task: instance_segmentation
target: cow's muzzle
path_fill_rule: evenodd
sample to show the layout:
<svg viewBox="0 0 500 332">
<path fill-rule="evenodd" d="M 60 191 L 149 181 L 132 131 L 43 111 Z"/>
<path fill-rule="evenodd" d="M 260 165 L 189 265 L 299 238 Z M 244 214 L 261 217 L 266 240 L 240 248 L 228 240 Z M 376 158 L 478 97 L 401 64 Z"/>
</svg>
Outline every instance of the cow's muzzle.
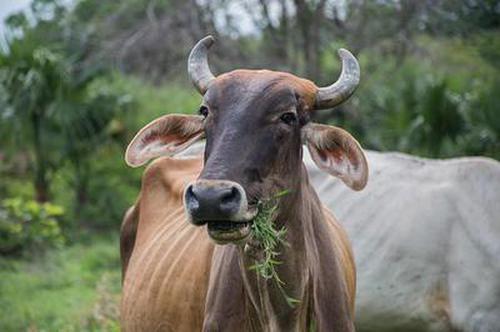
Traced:
<svg viewBox="0 0 500 332">
<path fill-rule="evenodd" d="M 237 242 L 247 237 L 250 233 L 250 223 L 257 213 L 257 209 L 249 207 L 245 190 L 236 182 L 224 180 L 197 180 L 186 187 L 184 194 L 184 204 L 187 215 L 190 222 L 198 226 L 207 224 L 208 234 L 218 243 Z"/>
</svg>

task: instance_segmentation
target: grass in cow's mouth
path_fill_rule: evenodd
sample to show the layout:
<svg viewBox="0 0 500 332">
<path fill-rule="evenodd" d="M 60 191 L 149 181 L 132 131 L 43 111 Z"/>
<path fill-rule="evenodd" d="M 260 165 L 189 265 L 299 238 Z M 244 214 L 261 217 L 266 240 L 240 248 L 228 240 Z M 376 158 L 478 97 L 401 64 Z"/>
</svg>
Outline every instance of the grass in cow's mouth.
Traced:
<svg viewBox="0 0 500 332">
<path fill-rule="evenodd" d="M 256 271 L 259 276 L 265 279 L 276 281 L 277 286 L 287 302 L 293 308 L 299 301 L 287 295 L 283 287 L 284 283 L 279 277 L 275 267 L 281 263 L 278 259 L 279 254 L 278 245 L 288 245 L 285 239 L 286 233 L 286 228 L 276 229 L 273 221 L 275 217 L 275 213 L 278 207 L 278 203 L 280 198 L 290 192 L 286 190 L 275 195 L 270 199 L 258 202 L 258 214 L 254 219 L 251 228 L 253 238 L 261 245 L 263 252 L 263 258 L 249 268 Z"/>
</svg>

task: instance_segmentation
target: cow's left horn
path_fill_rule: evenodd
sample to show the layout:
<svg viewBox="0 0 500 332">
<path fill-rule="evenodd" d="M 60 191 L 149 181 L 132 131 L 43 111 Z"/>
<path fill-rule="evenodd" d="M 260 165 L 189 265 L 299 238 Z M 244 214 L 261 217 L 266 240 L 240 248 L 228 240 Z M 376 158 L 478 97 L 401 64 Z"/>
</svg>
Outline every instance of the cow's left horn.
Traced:
<svg viewBox="0 0 500 332">
<path fill-rule="evenodd" d="M 193 48 L 190 53 L 188 60 L 188 73 L 191 80 L 196 89 L 200 92 L 201 95 L 204 95 L 208 88 L 210 83 L 216 78 L 212 73 L 209 67 L 207 54 L 209 49 L 213 44 L 215 40 L 210 34 L 199 41 Z"/>
<path fill-rule="evenodd" d="M 337 81 L 328 87 L 322 87 L 318 89 L 316 96 L 315 109 L 330 108 L 339 105 L 350 97 L 357 87 L 360 79 L 360 68 L 357 60 L 352 53 L 345 49 L 340 49 L 338 53 L 342 61 L 342 69 L 341 74 Z"/>
</svg>

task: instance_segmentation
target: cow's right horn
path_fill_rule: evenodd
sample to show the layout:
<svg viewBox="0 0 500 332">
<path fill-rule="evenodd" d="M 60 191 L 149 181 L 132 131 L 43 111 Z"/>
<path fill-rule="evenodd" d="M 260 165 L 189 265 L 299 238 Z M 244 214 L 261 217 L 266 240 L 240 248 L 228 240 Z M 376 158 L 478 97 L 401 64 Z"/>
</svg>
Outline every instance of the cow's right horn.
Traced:
<svg viewBox="0 0 500 332">
<path fill-rule="evenodd" d="M 319 88 L 316 97 L 316 109 L 331 108 L 340 104 L 349 98 L 358 86 L 360 79 L 360 68 L 357 59 L 347 49 L 340 49 L 338 53 L 342 61 L 342 70 L 340 76 L 336 82 L 329 86 Z"/>
<path fill-rule="evenodd" d="M 210 69 L 208 63 L 208 58 L 207 56 L 208 50 L 213 44 L 215 40 L 210 34 L 199 41 L 193 48 L 190 53 L 188 60 L 188 73 L 193 84 L 200 94 L 204 95 L 208 88 L 210 84 L 215 78 Z"/>
</svg>

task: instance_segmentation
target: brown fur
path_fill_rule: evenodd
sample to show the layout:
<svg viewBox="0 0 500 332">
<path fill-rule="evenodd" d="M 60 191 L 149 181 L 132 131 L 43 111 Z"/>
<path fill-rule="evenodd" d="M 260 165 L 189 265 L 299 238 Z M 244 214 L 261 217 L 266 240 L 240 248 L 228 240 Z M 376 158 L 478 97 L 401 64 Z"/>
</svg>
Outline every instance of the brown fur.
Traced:
<svg viewBox="0 0 500 332">
<path fill-rule="evenodd" d="M 203 162 L 199 159 L 186 159 L 178 160 L 165 157 L 157 160 L 149 166 L 143 177 L 141 196 L 131 213 L 124 220 L 121 243 L 123 264 L 129 263 L 124 278 L 121 314 L 123 331 L 201 331 L 205 322 L 205 331 L 258 331 L 257 314 L 250 304 L 250 300 L 245 293 L 244 281 L 235 255 L 239 249 L 236 245 L 219 246 L 215 249 L 204 228 L 196 227 L 186 222 L 182 201 L 182 194 L 185 184 L 197 178 Z M 311 220 L 308 226 L 308 236 L 304 245 L 311 245 L 316 232 L 321 230 L 321 241 L 329 242 L 325 249 L 318 245 L 301 263 L 309 274 L 303 276 L 302 294 L 291 294 L 302 301 L 293 311 L 300 331 L 307 331 L 306 323 L 311 323 L 312 306 L 315 301 L 329 315 L 329 309 L 344 305 L 337 299 L 324 296 L 328 287 L 337 282 L 341 284 L 348 307 L 347 315 L 351 321 L 354 315 L 355 269 L 349 242 L 345 233 L 329 212 L 323 207 L 326 220 Z M 229 310 L 210 311 L 205 305 L 210 288 L 219 297 L 212 298 L 209 304 L 216 302 Z M 339 280 L 322 279 L 319 288 L 315 289 L 313 278 L 321 279 L 331 274 L 323 272 L 332 268 L 339 268 Z M 324 253 L 327 261 L 322 261 L 318 252 L 332 247 L 333 251 Z M 137 222 L 137 233 L 132 237 L 132 220 Z M 338 266 L 329 265 L 329 258 L 338 260 Z M 332 331 L 328 326 L 318 331 Z M 292 280 L 300 277 L 291 275 Z M 290 263 L 284 260 L 284 267 Z M 132 253 L 128 248 L 133 245 Z"/>
<path fill-rule="evenodd" d="M 254 87 L 259 85 L 254 82 L 261 83 L 259 82 L 265 83 L 272 81 L 279 83 L 277 87 L 280 85 L 285 85 L 290 88 L 299 93 L 307 106 L 307 111 L 312 111 L 314 107 L 318 87 L 312 81 L 298 77 L 292 74 L 284 72 L 277 72 L 269 70 L 256 70 L 238 69 L 218 76 L 215 85 L 221 87 L 225 85 L 233 85 L 235 81 L 246 82 L 248 86 Z M 257 94 L 263 92 L 257 89 L 256 89 Z"/>
</svg>

